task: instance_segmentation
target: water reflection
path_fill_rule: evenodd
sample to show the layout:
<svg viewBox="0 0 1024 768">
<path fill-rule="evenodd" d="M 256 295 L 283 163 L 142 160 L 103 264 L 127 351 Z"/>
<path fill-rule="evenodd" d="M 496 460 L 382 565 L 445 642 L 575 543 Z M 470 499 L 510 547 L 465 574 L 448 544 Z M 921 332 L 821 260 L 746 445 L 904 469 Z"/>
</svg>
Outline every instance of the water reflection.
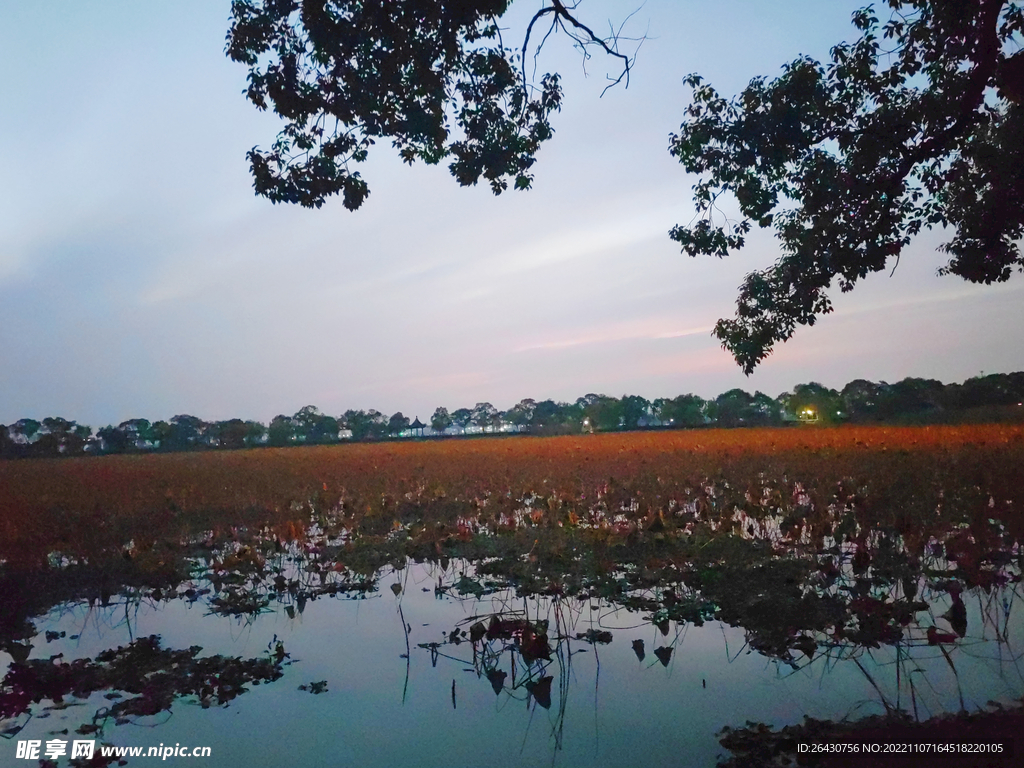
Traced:
<svg viewBox="0 0 1024 768">
<path fill-rule="evenodd" d="M 748 720 L 794 727 L 806 714 L 814 717 L 813 735 L 877 713 L 917 723 L 946 713 L 982 709 L 990 699 L 1009 704 L 1024 693 L 1024 670 L 1020 667 L 1020 544 L 987 508 L 951 519 L 940 511 L 914 525 L 870 520 L 854 498 L 839 493 L 828 507 L 813 506 L 797 483 L 782 493 L 766 484 L 760 495 L 744 490 L 742 504 L 727 503 L 720 487 L 695 489 L 690 498 L 654 509 L 632 498 L 553 508 L 550 500 L 522 499 L 500 511 L 481 506 L 397 512 L 392 519 L 357 516 L 345 505 L 311 511 L 308 520 L 235 528 L 170 540 L 90 540 L 91 552 L 49 552 L 45 567 L 14 567 L 9 559 L 0 578 L 0 648 L 11 658 L 0 692 L 3 735 L 8 739 L 66 731 L 114 739 L 117 728 L 180 710 L 179 700 L 204 708 L 234 705 L 241 694 L 264 684 L 326 695 L 300 707 L 319 706 L 348 722 L 414 710 L 392 758 L 431 752 L 424 744 L 457 738 L 485 750 L 501 726 L 519 732 L 520 746 L 494 764 L 520 764 L 539 746 L 559 764 L 629 764 L 640 747 L 654 760 L 677 755 L 684 742 L 696 765 L 713 763 L 717 732 L 740 764 L 792 749 L 796 731 L 739 725 Z M 237 655 L 221 636 L 208 645 L 174 645 L 183 634 L 217 635 L 210 622 L 226 622 L 260 652 Z M 118 630 L 90 634 L 79 610 Z M 293 637 L 304 649 L 295 657 L 308 665 L 291 684 Z M 59 712 L 68 728 L 47 731 L 38 722 Z M 462 721 L 445 720 L 459 735 L 440 733 L 439 706 Z M 353 674 L 335 657 L 349 654 L 367 668 Z M 469 734 L 451 723 L 485 723 L 487 727 Z M 192 715 L 182 716 L 189 734 L 204 727 Z M 332 694 L 346 690 L 358 703 L 341 705 Z M 76 725 L 66 710 L 86 704 Z M 274 711 L 272 699 L 260 698 L 258 708 Z M 245 715 L 272 729 L 264 714 Z"/>
</svg>

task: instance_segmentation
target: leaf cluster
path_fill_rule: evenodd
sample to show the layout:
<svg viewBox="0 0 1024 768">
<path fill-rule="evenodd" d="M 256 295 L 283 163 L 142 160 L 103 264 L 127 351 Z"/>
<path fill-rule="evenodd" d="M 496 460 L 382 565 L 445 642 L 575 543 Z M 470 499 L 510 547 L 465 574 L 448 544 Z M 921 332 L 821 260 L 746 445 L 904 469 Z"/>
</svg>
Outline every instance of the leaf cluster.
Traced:
<svg viewBox="0 0 1024 768">
<path fill-rule="evenodd" d="M 474 185 L 483 177 L 496 195 L 509 187 L 527 189 L 532 181 L 531 169 L 540 144 L 553 135 L 548 116 L 559 108 L 561 97 L 558 75 L 545 75 L 535 89 L 519 79 L 519 53 L 503 45 L 497 20 L 507 9 L 509 0 L 468 0 L 443 4 L 425 0 L 233 0 L 226 49 L 228 57 L 249 67 L 247 97 L 258 109 L 274 111 L 287 122 L 269 151 L 253 148 L 248 154 L 256 192 L 274 202 L 289 202 L 319 209 L 330 195 L 341 194 L 347 209 L 358 209 L 369 193 L 365 180 L 349 165 L 366 160 L 369 148 L 380 137 L 389 137 L 405 163 L 421 160 L 431 165 L 450 158 L 449 169 L 461 185 Z"/>
<path fill-rule="evenodd" d="M 679 133 L 671 136 L 670 151 L 688 171 L 702 175 L 694 188 L 697 219 L 670 232 L 686 254 L 724 256 L 742 247 L 753 226 L 774 228 L 783 253 L 774 266 L 749 274 L 740 289 L 735 319 L 719 321 L 714 332 L 747 374 L 799 325 L 810 325 L 833 308 L 826 291 L 835 281 L 845 293 L 868 274 L 884 269 L 924 227 L 952 227 L 955 236 L 941 248 L 952 258 L 940 272 L 983 283 L 1004 281 L 1024 267 L 1019 241 L 1024 233 L 1024 54 L 1017 52 L 1024 21 L 1021 4 L 999 0 L 889 0 L 890 19 L 882 24 L 871 6 L 857 11 L 852 18 L 861 35 L 857 42 L 835 45 L 827 65 L 803 55 L 783 67 L 783 74 L 772 81 L 758 76 L 738 96 L 726 100 L 696 73 L 685 78 L 694 95 Z M 723 194 L 733 197 L 743 218 L 732 221 L 718 207 Z"/>
</svg>

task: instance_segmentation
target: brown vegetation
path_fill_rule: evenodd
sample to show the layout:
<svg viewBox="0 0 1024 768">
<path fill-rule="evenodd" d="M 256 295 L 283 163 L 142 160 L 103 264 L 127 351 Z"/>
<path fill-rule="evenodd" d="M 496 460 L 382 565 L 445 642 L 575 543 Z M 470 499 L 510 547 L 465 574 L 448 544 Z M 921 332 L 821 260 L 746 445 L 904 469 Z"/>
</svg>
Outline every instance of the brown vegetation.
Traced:
<svg viewBox="0 0 1024 768">
<path fill-rule="evenodd" d="M 104 605 L 126 590 L 136 599 L 203 601 L 211 614 L 244 618 L 278 608 L 291 619 L 320 597 L 376 592 L 382 574 L 402 570 L 408 561 L 436 563 L 436 593 L 474 598 L 486 594 L 548 595 L 560 607 L 600 600 L 641 614 L 667 638 L 670 624 L 700 624 L 712 618 L 744 629 L 748 647 L 791 668 L 856 659 L 868 649 L 889 646 L 910 662 L 916 649 L 938 648 L 955 673 L 956 647 L 980 628 L 969 625 L 963 602 L 970 596 L 983 606 L 981 622 L 1003 643 L 1011 634 L 1002 599 L 1016 601 L 1024 554 L 1024 426 L 990 425 L 957 427 L 852 427 L 604 434 L 569 437 L 374 444 L 0 463 L 0 648 L 15 660 L 0 697 L 21 696 L 10 674 L 21 673 L 38 630 L 33 620 L 59 604 L 82 601 Z M 487 660 L 510 646 L 525 658 L 542 659 L 567 638 L 601 643 L 609 638 L 523 624 L 519 616 L 454 630 L 446 642 L 423 645 L 433 660 L 461 642 L 480 645 L 481 673 L 498 693 L 511 686 Z M 830 724 L 818 724 L 813 734 L 758 726 L 725 732 L 723 739 L 741 762 L 761 753 L 766 765 L 785 757 L 797 735 L 826 737 Z M 537 670 L 517 681 L 540 706 L 551 706 L 550 676 Z M 913 678 L 906 674 L 894 701 L 878 690 L 885 709 L 902 724 L 901 691 L 910 695 L 917 716 Z M 672 643 L 652 651 L 666 665 Z"/>
<path fill-rule="evenodd" d="M 978 425 L 959 427 L 894 428 L 888 427 L 637 433 L 534 439 L 370 444 L 212 453 L 104 457 L 100 459 L 42 460 L 0 464 L 0 558 L 9 564 L 39 562 L 55 549 L 87 556 L 98 547 L 135 545 L 139 549 L 159 538 L 177 538 L 239 525 L 307 523 L 311 511 L 341 510 L 349 520 L 379 528 L 429 521 L 473 528 L 501 528 L 522 520 L 525 503 L 532 527 L 582 523 L 612 532 L 647 527 L 681 505 L 741 508 L 756 518 L 801 496 L 813 509 L 826 510 L 839 488 L 856 496 L 865 521 L 911 529 L 926 514 L 931 520 L 943 508 L 967 515 L 992 511 L 1023 539 L 1024 428 L 1013 425 Z"/>
</svg>

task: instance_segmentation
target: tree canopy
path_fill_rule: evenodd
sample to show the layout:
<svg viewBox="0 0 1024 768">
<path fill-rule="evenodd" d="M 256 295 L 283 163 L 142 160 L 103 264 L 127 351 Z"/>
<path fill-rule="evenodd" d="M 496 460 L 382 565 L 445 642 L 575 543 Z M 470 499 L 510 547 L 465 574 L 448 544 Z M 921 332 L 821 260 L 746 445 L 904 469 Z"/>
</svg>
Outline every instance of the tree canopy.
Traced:
<svg viewBox="0 0 1024 768">
<path fill-rule="evenodd" d="M 740 290 L 735 319 L 719 321 L 714 331 L 747 374 L 800 324 L 809 325 L 832 308 L 826 291 L 836 281 L 843 292 L 868 274 L 885 269 L 923 228 L 950 227 L 955 236 L 941 248 L 951 259 L 939 272 L 982 283 L 1003 281 L 1024 268 L 1019 242 L 1024 231 L 1024 54 L 1012 52 L 1024 29 L 1022 5 L 1000 0 L 889 0 L 890 18 L 882 24 L 871 6 L 854 13 L 853 22 L 862 34 L 858 41 L 834 46 L 827 66 L 803 56 L 788 64 L 778 79 L 754 78 L 740 96 L 725 100 L 697 74 L 686 78 L 694 95 L 679 133 L 671 137 L 671 151 L 688 171 L 703 175 L 693 189 L 699 217 L 688 226 L 678 226 L 670 233 L 687 254 L 724 256 L 741 247 L 752 226 L 773 227 L 783 254 L 771 268 L 749 274 Z M 718 212 L 722 195 L 732 195 L 743 217 L 731 222 Z"/>
<path fill-rule="evenodd" d="M 887 0 L 888 20 L 882 21 L 871 5 L 853 14 L 860 39 L 835 46 L 826 65 L 804 55 L 785 65 L 779 78 L 755 77 L 738 97 L 724 98 L 696 73 L 685 77 L 694 94 L 678 133 L 670 136 L 670 151 L 686 170 L 701 176 L 694 188 L 696 219 L 669 232 L 686 254 L 724 257 L 741 248 L 753 226 L 773 229 L 783 252 L 774 266 L 749 274 L 740 289 L 735 318 L 718 321 L 714 333 L 747 374 L 800 325 L 810 325 L 833 308 L 827 291 L 836 283 L 845 292 L 868 274 L 886 269 L 923 228 L 951 227 L 954 236 L 942 248 L 950 260 L 939 272 L 982 283 L 1002 282 L 1024 267 L 1019 244 L 1024 230 L 1024 54 L 1019 51 L 1024 25 L 1022 5 L 1004 0 Z M 634 59 L 620 50 L 620 35 L 598 36 L 576 16 L 578 3 L 546 0 L 510 45 L 498 25 L 511 0 L 391 0 L 233 0 L 227 56 L 249 67 L 247 98 L 261 110 L 273 109 L 286 123 L 269 151 L 253 148 L 248 154 L 256 192 L 271 200 L 319 208 L 330 195 L 340 194 L 347 209 L 357 210 L 370 191 L 353 164 L 364 161 L 375 140 L 388 138 L 406 162 L 448 163 L 452 175 L 464 186 L 485 180 L 496 194 L 508 188 L 529 189 L 538 148 L 554 134 L 550 119 L 563 98 L 557 73 L 528 79 L 524 62 L 530 43 L 561 29 L 585 52 L 592 46 L 621 61 L 622 72 L 612 83 L 627 81 Z M 722 212 L 738 205 L 739 220 Z"/>
<path fill-rule="evenodd" d="M 444 4 L 428 0 L 302 0 L 233 0 L 227 43 L 227 56 L 249 67 L 247 98 L 261 110 L 271 108 L 287 122 L 270 151 L 251 150 L 248 155 L 257 193 L 275 202 L 291 202 L 319 208 L 329 195 L 340 194 L 350 211 L 360 207 L 369 191 L 365 181 L 349 165 L 366 160 L 369 147 L 379 138 L 389 138 L 406 163 L 422 160 L 433 165 L 451 157 L 450 171 L 463 186 L 485 179 L 496 194 L 506 189 L 510 181 L 518 189 L 528 188 L 538 146 L 553 135 L 548 116 L 559 108 L 561 96 L 557 75 L 544 75 L 538 87 L 527 86 L 521 74 L 521 55 L 504 44 L 497 21 L 507 10 L 510 0 L 479 0 Z M 549 10 L 558 18 L 570 16 L 559 0 L 553 0 Z"/>
<path fill-rule="evenodd" d="M 291 416 L 279 414 L 267 424 L 235 418 L 210 423 L 186 413 L 152 423 L 139 417 L 97 430 L 60 417 L 21 420 L 6 426 L 0 423 L 0 459 L 75 456 L 87 454 L 195 451 L 334 444 L 341 442 L 489 434 L 562 435 L 624 430 L 773 426 L 809 421 L 816 423 L 963 423 L 1024 420 L 1024 372 L 982 375 L 959 384 L 910 377 L 893 384 L 856 379 L 838 391 L 814 382 L 801 384 L 773 399 L 759 390 L 752 394 L 737 388 L 706 400 L 692 393 L 650 401 L 641 396 L 624 394 L 621 399 L 591 392 L 570 403 L 526 398 L 503 412 L 488 402 L 450 412 L 444 405 L 434 411 L 429 429 L 397 412 L 389 418 L 378 410 L 348 410 L 336 418 L 309 404 Z M 809 408 L 814 418 L 804 418 Z"/>
</svg>

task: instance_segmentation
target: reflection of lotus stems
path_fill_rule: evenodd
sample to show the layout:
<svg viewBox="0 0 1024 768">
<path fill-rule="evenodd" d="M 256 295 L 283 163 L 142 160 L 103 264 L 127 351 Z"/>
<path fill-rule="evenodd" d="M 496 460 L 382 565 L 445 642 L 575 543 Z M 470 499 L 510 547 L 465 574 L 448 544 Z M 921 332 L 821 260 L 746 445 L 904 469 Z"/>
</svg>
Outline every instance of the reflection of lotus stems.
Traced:
<svg viewBox="0 0 1024 768">
<path fill-rule="evenodd" d="M 888 714 L 892 714 L 894 709 L 869 672 L 864 667 L 861 663 L 859 658 L 854 657 L 853 660 L 858 667 L 878 694 L 885 709 Z"/>
<path fill-rule="evenodd" d="M 540 601 L 536 601 L 536 614 L 531 618 L 530 601 L 524 600 L 523 609 L 514 609 L 506 599 L 497 600 L 497 612 L 483 616 L 473 615 L 459 623 L 464 626 L 472 623 L 471 640 L 462 639 L 467 630 L 457 628 L 441 643 L 424 643 L 419 645 L 430 652 L 433 665 L 440 656 L 464 665 L 471 665 L 479 679 L 485 679 L 497 694 L 524 701 L 529 709 L 530 715 L 523 737 L 523 749 L 538 707 L 549 709 L 551 705 L 551 688 L 555 678 L 548 674 L 553 664 L 557 666 L 558 703 L 553 713 L 550 733 L 553 743 L 552 763 L 563 746 L 564 730 L 572 672 L 572 656 L 583 651 L 572 649 L 572 631 L 584 608 L 574 609 L 569 601 L 561 597 L 551 599 L 543 618 Z M 442 646 L 468 642 L 472 649 L 472 661 L 441 651 Z M 499 669 L 501 658 L 507 651 L 510 659 L 509 675 Z M 489 630 L 479 629 L 489 621 Z M 550 627 L 551 634 L 546 630 L 540 634 L 543 627 Z M 548 647 L 549 637 L 555 647 Z"/>
<path fill-rule="evenodd" d="M 965 713 L 966 709 L 964 702 L 962 688 L 958 672 L 949 654 L 943 645 L 938 645 L 939 649 L 944 657 L 948 665 L 952 671 L 957 683 L 957 690 L 960 706 L 960 711 Z"/>
<path fill-rule="evenodd" d="M 409 626 L 406 622 L 402 608 L 402 604 L 399 599 L 398 606 L 398 611 L 402 625 L 403 631 L 405 637 L 406 651 L 405 657 L 406 661 L 406 670 L 403 688 L 402 701 L 403 705 L 406 700 L 410 674 L 411 652 L 409 641 Z M 454 700 L 454 686 L 453 688 L 453 702 Z"/>
<path fill-rule="evenodd" d="M 919 722 L 920 718 L 918 709 L 915 684 L 913 678 L 913 674 L 915 670 L 910 670 L 907 676 L 908 678 L 911 697 L 915 721 Z"/>
<path fill-rule="evenodd" d="M 896 643 L 895 647 L 896 653 L 896 707 L 897 711 L 901 710 L 901 695 L 902 687 L 901 683 L 902 659 L 903 649 L 901 643 Z"/>
</svg>

